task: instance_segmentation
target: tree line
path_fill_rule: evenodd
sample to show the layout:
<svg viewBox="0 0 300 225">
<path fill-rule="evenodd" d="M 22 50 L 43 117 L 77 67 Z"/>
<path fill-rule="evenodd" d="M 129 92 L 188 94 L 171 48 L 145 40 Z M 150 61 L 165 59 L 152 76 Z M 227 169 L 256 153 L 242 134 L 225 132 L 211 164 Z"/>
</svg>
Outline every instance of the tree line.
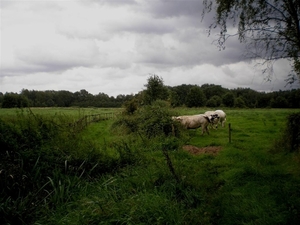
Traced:
<svg viewBox="0 0 300 225">
<path fill-rule="evenodd" d="M 283 91 L 265 92 L 260 92 L 247 88 L 243 88 L 229 89 L 225 88 L 220 85 L 208 84 L 199 85 L 184 84 L 172 87 L 163 85 L 163 79 L 156 75 L 149 77 L 148 82 L 145 86 L 147 89 L 136 94 L 126 95 L 118 95 L 117 97 L 109 96 L 105 93 L 101 93 L 94 95 L 83 89 L 73 93 L 65 90 L 59 91 L 48 90 L 46 91 L 40 91 L 23 89 L 20 93 L 7 92 L 4 94 L 0 92 L 0 107 L 5 108 L 40 107 L 98 107 L 109 108 L 127 106 L 129 111 L 135 109 L 138 105 L 149 104 L 153 101 L 158 99 L 168 101 L 172 107 L 179 107 L 183 106 L 192 107 L 212 107 L 210 108 L 223 107 L 252 108 L 300 108 L 300 89 L 296 89 Z"/>
</svg>

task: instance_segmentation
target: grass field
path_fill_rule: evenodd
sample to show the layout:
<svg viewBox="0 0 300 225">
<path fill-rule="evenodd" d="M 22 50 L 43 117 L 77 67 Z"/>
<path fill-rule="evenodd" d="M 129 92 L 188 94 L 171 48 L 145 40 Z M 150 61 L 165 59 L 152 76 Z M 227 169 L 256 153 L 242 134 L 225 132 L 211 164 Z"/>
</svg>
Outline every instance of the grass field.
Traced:
<svg viewBox="0 0 300 225">
<path fill-rule="evenodd" d="M 40 217 L 35 218 L 35 224 L 213 224 L 298 224 L 300 219 L 300 158 L 298 152 L 288 153 L 283 149 L 279 149 L 275 142 L 280 139 L 285 128 L 286 118 L 291 112 L 299 112 L 299 109 L 225 109 L 227 116 L 226 126 L 210 131 L 210 135 L 205 134 L 201 136 L 200 130 L 190 130 L 185 132 L 178 148 L 167 151 L 170 161 L 166 160 L 162 149 L 172 145 L 173 138 L 146 140 L 141 141 L 137 135 L 131 134 L 123 134 L 122 130 L 110 128 L 116 119 L 106 120 L 91 124 L 81 132 L 82 141 L 89 143 L 99 152 L 109 155 L 117 160 L 123 151 L 127 152 L 132 161 L 126 165 L 102 174 L 91 181 L 84 181 L 78 182 L 74 185 L 65 186 L 69 190 L 56 195 L 70 195 L 69 200 L 60 202 L 55 207 L 40 211 Z M 83 115 L 110 112 L 121 109 L 54 109 L 31 109 L 35 114 L 54 114 L 61 113 L 79 117 Z M 193 155 L 181 148 L 185 145 L 190 145 L 200 148 L 211 146 L 220 146 L 221 150 L 216 154 L 205 154 Z M 189 115 L 203 113 L 210 109 L 194 108 L 176 108 L 171 110 L 174 115 Z M 6 110 L 0 109 L 0 118 L 6 118 L 16 113 L 14 110 Z M 178 180 L 173 175 L 167 162 L 171 162 Z M 231 143 L 229 143 L 229 122 L 231 126 Z"/>
<path fill-rule="evenodd" d="M 120 108 L 82 108 L 72 107 L 64 108 L 60 107 L 54 108 L 56 107 L 52 107 L 48 108 L 47 107 L 43 108 L 30 108 L 31 111 L 36 114 L 45 115 L 50 115 L 50 116 L 58 114 L 65 115 L 70 115 L 76 117 L 81 117 L 85 115 L 97 114 L 106 113 L 115 113 L 121 110 Z M 23 112 L 27 112 L 30 110 L 26 108 L 24 109 L 11 109 L 1 108 L 0 111 L 0 116 L 2 117 L 14 115 L 17 113 Z"/>
</svg>

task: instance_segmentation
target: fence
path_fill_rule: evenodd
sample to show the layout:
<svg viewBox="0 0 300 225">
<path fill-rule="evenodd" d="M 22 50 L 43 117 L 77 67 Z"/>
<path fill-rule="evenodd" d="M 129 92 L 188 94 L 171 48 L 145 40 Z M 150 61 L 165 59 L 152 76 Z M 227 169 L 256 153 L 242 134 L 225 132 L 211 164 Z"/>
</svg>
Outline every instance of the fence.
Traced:
<svg viewBox="0 0 300 225">
<path fill-rule="evenodd" d="M 118 113 L 116 113 L 110 112 L 112 113 L 107 113 L 95 114 L 83 116 L 83 117 L 71 124 L 70 125 L 71 127 L 76 129 L 77 130 L 81 130 L 88 126 L 90 124 L 94 122 L 98 122 L 102 120 L 106 120 L 114 118 Z"/>
</svg>

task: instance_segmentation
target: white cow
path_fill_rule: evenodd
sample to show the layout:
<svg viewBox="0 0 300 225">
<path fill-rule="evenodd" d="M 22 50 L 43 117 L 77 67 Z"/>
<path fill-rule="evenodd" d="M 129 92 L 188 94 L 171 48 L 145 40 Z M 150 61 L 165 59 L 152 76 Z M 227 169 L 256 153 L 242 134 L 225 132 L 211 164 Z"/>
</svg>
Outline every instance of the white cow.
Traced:
<svg viewBox="0 0 300 225">
<path fill-rule="evenodd" d="M 222 110 L 216 110 L 215 113 L 216 114 L 219 116 L 219 122 L 221 123 L 222 127 L 225 127 L 226 117 L 226 113 Z"/>
<path fill-rule="evenodd" d="M 196 129 L 200 127 L 202 128 L 202 136 L 206 131 L 208 135 L 209 133 L 207 127 L 210 123 L 210 121 L 212 118 L 211 116 L 207 116 L 203 114 L 198 114 L 198 115 L 180 116 L 176 117 L 176 121 L 177 120 L 187 129 Z"/>
<path fill-rule="evenodd" d="M 219 122 L 219 118 L 218 114 L 215 113 L 215 111 L 206 111 L 204 114 L 207 116 L 211 116 L 212 118 L 210 122 L 210 127 L 215 128 L 213 129 L 217 128 L 218 122 Z"/>
</svg>

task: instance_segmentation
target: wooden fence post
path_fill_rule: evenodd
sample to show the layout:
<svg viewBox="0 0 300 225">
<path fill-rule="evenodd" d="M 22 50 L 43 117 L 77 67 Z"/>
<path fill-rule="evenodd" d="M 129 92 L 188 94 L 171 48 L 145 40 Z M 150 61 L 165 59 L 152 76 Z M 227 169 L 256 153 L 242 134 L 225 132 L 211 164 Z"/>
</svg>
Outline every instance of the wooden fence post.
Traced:
<svg viewBox="0 0 300 225">
<path fill-rule="evenodd" d="M 231 143 L 231 124 L 230 123 L 228 124 L 229 130 L 229 143 Z"/>
</svg>

